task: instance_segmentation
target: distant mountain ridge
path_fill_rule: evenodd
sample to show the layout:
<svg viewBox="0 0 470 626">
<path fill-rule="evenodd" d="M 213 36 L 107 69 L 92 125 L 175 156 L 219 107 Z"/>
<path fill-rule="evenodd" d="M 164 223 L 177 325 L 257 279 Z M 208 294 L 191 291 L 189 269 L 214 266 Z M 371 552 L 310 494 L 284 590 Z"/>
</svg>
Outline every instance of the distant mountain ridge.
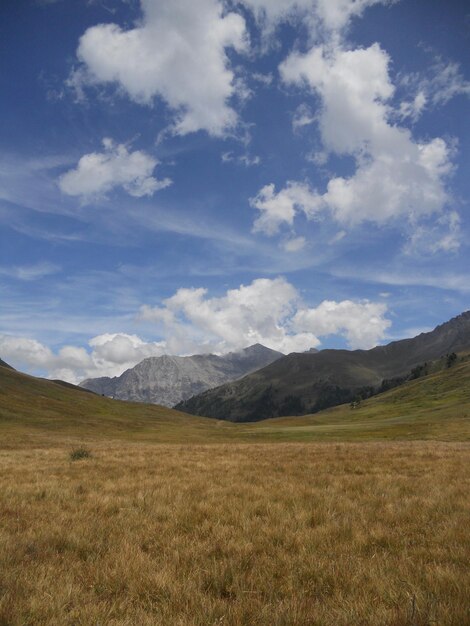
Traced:
<svg viewBox="0 0 470 626">
<path fill-rule="evenodd" d="M 0 366 L 3 367 L 10 369 L 14 369 L 14 368 L 1 359 L 0 360 Z"/>
<path fill-rule="evenodd" d="M 177 405 L 178 409 L 192 414 L 234 421 L 255 421 L 276 416 L 312 413 L 327 407 L 349 401 L 356 391 L 366 387 L 378 388 L 385 379 L 402 376 L 410 372 L 412 368 L 450 353 L 470 350 L 470 310 L 427 332 L 414 338 L 397 341 L 368 350 L 325 350 L 315 353 L 292 353 L 261 369 L 239 380 L 205 392 Z"/>
<path fill-rule="evenodd" d="M 80 383 L 81 387 L 102 395 L 122 400 L 159 404 L 169 407 L 211 388 L 244 376 L 275 361 L 285 355 L 256 343 L 245 349 L 220 356 L 211 354 L 182 357 L 166 355 L 159 357 L 149 357 L 134 367 L 124 372 L 121 376 L 112 378 L 108 377 L 88 379 Z"/>
</svg>

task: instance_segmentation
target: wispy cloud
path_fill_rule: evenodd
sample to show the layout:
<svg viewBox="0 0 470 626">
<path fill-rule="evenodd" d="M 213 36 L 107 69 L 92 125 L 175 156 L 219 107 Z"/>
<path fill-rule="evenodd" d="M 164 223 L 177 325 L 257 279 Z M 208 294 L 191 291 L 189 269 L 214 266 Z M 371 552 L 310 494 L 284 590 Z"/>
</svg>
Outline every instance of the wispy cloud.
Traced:
<svg viewBox="0 0 470 626">
<path fill-rule="evenodd" d="M 459 273 L 419 272 L 404 269 L 397 271 L 366 269 L 352 269 L 337 268 L 330 271 L 331 275 L 340 278 L 354 279 L 359 281 L 394 286 L 406 286 L 429 287 L 444 290 L 456 291 L 463 293 L 470 293 L 470 274 Z"/>
<path fill-rule="evenodd" d="M 59 273 L 61 271 L 61 267 L 55 264 L 47 262 L 41 262 L 33 265 L 17 266 L 0 266 L 0 275 L 5 276 L 23 281 L 29 281 L 38 280 L 47 276 Z"/>
</svg>

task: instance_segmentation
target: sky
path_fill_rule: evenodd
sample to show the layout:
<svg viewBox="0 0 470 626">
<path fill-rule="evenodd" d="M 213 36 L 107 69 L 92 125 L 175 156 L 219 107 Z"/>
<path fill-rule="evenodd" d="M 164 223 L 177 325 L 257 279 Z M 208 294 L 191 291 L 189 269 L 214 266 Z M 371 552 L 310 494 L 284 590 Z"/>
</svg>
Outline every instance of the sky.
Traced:
<svg viewBox="0 0 470 626">
<path fill-rule="evenodd" d="M 23 371 L 77 383 L 90 376 L 115 376 L 149 356 L 234 351 L 258 342 L 285 353 L 327 348 L 365 349 L 424 332 L 470 308 L 469 198 L 470 192 L 470 7 L 465 0 L 3 0 L 0 4 L 0 358 Z"/>
</svg>

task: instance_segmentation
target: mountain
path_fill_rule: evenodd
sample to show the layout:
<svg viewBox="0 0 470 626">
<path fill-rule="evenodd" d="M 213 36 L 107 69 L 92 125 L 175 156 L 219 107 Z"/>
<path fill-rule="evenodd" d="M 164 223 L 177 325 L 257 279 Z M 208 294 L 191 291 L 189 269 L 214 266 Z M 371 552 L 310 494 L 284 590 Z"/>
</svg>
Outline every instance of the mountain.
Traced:
<svg viewBox="0 0 470 626">
<path fill-rule="evenodd" d="M 170 407 L 206 390 L 241 377 L 273 362 L 285 355 L 260 345 L 256 344 L 237 352 L 232 352 L 222 356 L 212 354 L 183 357 L 165 355 L 160 357 L 151 357 L 144 360 L 133 368 L 126 371 L 120 376 L 112 378 L 106 377 L 84 380 L 80 386 L 101 395 L 123 400 L 161 404 Z"/>
<path fill-rule="evenodd" d="M 3 367 L 10 369 L 15 369 L 13 368 L 8 364 L 1 359 L 0 360 L 0 366 Z"/>
<path fill-rule="evenodd" d="M 343 441 L 427 439 L 454 441 L 470 441 L 470 355 L 466 358 L 460 358 L 449 368 L 442 362 L 440 370 L 364 401 L 354 410 L 347 404 L 306 416 L 276 418 L 250 424 L 237 424 L 192 416 L 159 405 L 122 402 L 99 396 L 76 387 L 34 377 L 0 366 L 0 450 L 18 445 L 36 447 L 53 443 L 66 452 L 75 444 L 92 443 L 94 451 L 99 440 L 110 442 L 124 440 L 129 446 L 133 442 L 152 442 L 199 443 L 220 442 Z M 102 447 L 100 455 L 110 448 L 106 443 L 106 449 Z"/>
<path fill-rule="evenodd" d="M 237 381 L 212 389 L 178 404 L 175 408 L 192 414 L 234 421 L 255 421 L 277 416 L 313 413 L 325 408 L 348 402 L 358 393 L 369 394 L 391 379 L 408 375 L 413 368 L 451 353 L 470 350 L 470 310 L 439 326 L 432 331 L 413 338 L 394 342 L 368 350 L 325 350 L 315 353 L 292 353 L 257 371 Z"/>
</svg>

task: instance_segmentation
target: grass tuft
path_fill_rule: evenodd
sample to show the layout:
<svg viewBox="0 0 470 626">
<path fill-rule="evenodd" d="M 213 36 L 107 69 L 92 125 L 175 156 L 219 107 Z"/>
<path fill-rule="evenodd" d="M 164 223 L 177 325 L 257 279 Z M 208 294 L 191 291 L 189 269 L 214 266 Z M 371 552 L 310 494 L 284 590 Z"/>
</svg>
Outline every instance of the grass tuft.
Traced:
<svg viewBox="0 0 470 626">
<path fill-rule="evenodd" d="M 69 456 L 71 461 L 77 461 L 92 458 L 92 454 L 90 450 L 88 448 L 84 447 L 77 447 L 79 448 L 75 448 L 70 452 Z"/>
</svg>

